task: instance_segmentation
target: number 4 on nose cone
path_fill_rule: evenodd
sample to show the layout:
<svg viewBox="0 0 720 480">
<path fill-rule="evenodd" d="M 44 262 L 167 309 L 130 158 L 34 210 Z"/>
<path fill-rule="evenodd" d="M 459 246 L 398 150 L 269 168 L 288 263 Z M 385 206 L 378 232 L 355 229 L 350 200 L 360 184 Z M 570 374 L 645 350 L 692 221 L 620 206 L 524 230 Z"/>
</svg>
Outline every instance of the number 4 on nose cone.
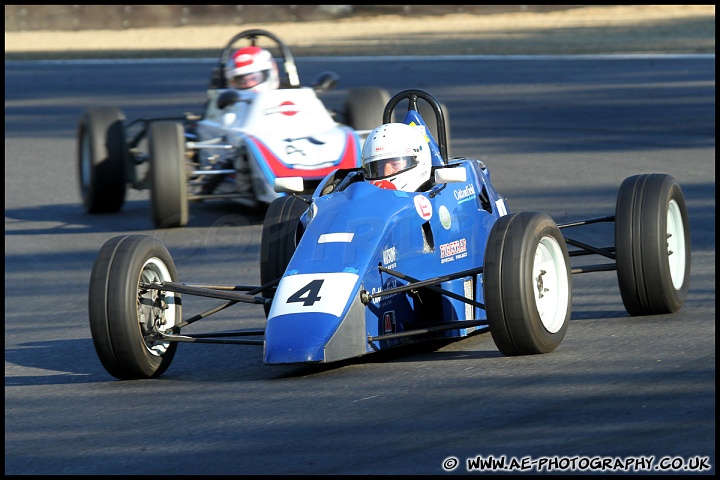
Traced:
<svg viewBox="0 0 720 480">
<path fill-rule="evenodd" d="M 268 318 L 281 315 L 299 313 L 326 313 L 340 317 L 353 291 L 356 287 L 359 278 L 357 274 L 343 272 L 323 273 L 289 275 L 283 278 L 278 286 Z"/>
<path fill-rule="evenodd" d="M 320 301 L 321 297 L 318 295 L 324 280 L 313 280 L 295 293 L 288 297 L 287 301 L 288 303 L 295 302 L 299 302 L 303 303 L 303 306 L 312 306 L 316 302 Z"/>
</svg>

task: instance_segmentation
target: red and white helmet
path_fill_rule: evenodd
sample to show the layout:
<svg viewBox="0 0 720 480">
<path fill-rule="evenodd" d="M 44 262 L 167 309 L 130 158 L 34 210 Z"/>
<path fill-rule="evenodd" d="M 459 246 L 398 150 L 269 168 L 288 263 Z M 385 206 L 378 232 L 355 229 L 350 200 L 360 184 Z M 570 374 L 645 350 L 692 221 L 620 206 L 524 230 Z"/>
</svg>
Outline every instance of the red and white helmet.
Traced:
<svg viewBox="0 0 720 480">
<path fill-rule="evenodd" d="M 403 123 L 388 123 L 374 129 L 367 138 L 364 144 L 361 155 L 364 178 L 382 188 L 392 189 L 413 192 L 430 179 L 432 160 L 428 144 L 420 128 L 407 125 Z"/>
<path fill-rule="evenodd" d="M 248 46 L 239 49 L 230 57 L 225 67 L 225 75 L 229 87 L 244 90 L 259 91 L 273 90 L 279 88 L 279 76 L 277 64 L 269 51 L 265 49 L 255 46 Z"/>
</svg>

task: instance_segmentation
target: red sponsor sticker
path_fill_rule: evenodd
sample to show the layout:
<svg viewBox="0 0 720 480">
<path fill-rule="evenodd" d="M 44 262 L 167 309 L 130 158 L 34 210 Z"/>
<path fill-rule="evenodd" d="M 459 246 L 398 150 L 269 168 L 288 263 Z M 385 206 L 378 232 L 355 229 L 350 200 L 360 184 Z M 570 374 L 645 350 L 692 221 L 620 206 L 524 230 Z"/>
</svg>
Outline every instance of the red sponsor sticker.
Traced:
<svg viewBox="0 0 720 480">
<path fill-rule="evenodd" d="M 446 244 L 441 244 L 440 247 L 441 258 L 445 258 L 451 256 L 463 253 L 467 251 L 467 242 L 465 238 L 460 239 Z"/>
<path fill-rule="evenodd" d="M 414 202 L 416 209 L 417 213 L 425 220 L 429 220 L 432 216 L 432 206 L 429 200 L 425 196 L 421 195 L 414 196 Z"/>
<path fill-rule="evenodd" d="M 395 328 L 395 318 L 394 311 L 384 312 L 383 318 L 384 322 L 384 333 L 390 333 L 394 332 Z"/>
<path fill-rule="evenodd" d="M 284 101 L 275 107 L 267 108 L 264 112 L 265 115 L 270 115 L 278 113 L 288 116 L 292 116 L 300 112 L 297 106 L 293 102 L 289 101 Z"/>
</svg>

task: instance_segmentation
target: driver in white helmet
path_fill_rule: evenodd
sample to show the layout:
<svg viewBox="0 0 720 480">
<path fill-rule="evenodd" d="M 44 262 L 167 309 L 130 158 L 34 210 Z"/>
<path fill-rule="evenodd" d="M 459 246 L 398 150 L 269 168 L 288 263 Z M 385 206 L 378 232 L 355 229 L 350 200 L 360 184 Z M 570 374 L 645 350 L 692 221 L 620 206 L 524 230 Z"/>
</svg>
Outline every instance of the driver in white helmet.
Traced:
<svg viewBox="0 0 720 480">
<path fill-rule="evenodd" d="M 375 128 L 366 139 L 363 147 L 361 156 L 364 178 L 380 188 L 412 192 L 416 191 L 431 179 L 431 156 L 428 144 L 422 131 L 423 127 L 410 126 L 403 123 L 388 123 Z"/>
<path fill-rule="evenodd" d="M 255 46 L 249 46 L 237 49 L 229 59 L 225 67 L 225 75 L 229 87 L 237 89 L 257 92 L 277 89 L 279 86 L 279 76 L 277 64 L 272 55 L 268 50 Z"/>
</svg>

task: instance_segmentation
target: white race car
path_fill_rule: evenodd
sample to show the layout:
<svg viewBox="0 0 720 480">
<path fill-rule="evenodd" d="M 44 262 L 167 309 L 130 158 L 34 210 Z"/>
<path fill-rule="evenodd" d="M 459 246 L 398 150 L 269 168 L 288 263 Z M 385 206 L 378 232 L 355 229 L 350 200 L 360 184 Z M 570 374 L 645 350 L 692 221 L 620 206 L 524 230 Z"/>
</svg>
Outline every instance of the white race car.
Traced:
<svg viewBox="0 0 720 480">
<path fill-rule="evenodd" d="M 293 57 L 288 47 L 276 36 L 266 30 L 252 29 L 239 33 L 222 49 L 219 64 L 212 73 L 203 115 L 188 114 L 174 119 L 163 118 L 139 119 L 127 122 L 121 110 L 113 107 L 93 107 L 84 112 L 78 125 L 78 157 L 81 192 L 85 208 L 90 213 L 118 212 L 122 207 L 128 187 L 140 190 L 150 189 L 152 220 L 157 228 L 181 227 L 188 223 L 189 202 L 213 199 L 229 199 L 250 207 L 271 203 L 279 195 L 273 189 L 274 179 L 284 177 L 303 177 L 309 195 L 326 175 L 337 168 L 355 168 L 360 166 L 360 153 L 365 136 L 381 122 L 384 107 L 391 95 L 385 90 L 377 87 L 349 88 L 342 111 L 332 111 L 317 96 L 334 87 L 339 78 L 334 72 L 322 72 L 310 86 L 301 86 Z M 241 40 L 266 48 L 274 53 L 281 73 L 279 89 L 256 92 L 229 88 L 222 69 Z M 262 37 L 269 39 L 269 47 L 258 42 Z"/>
</svg>

